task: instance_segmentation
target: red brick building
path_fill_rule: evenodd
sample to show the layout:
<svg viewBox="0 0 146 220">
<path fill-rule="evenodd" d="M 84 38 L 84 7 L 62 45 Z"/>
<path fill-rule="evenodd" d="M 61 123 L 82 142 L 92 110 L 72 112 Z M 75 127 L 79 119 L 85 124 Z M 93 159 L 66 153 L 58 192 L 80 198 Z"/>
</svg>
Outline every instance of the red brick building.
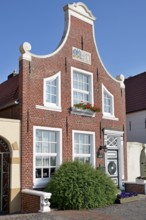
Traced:
<svg viewBox="0 0 146 220">
<path fill-rule="evenodd" d="M 26 42 L 20 47 L 21 54 L 20 59 L 20 67 L 18 75 L 13 74 L 7 81 L 0 85 L 0 89 L 3 87 L 6 91 L 12 83 L 15 88 L 11 88 L 11 100 L 14 104 L 8 105 L 10 101 L 7 96 L 4 103 L 0 100 L 0 117 L 20 119 L 21 123 L 21 159 L 20 163 L 21 171 L 21 189 L 39 189 L 44 187 L 54 173 L 56 168 L 64 161 L 78 159 L 82 161 L 91 163 L 96 168 L 100 167 L 105 169 L 105 170 L 119 187 L 122 188 L 122 184 L 126 177 L 126 164 L 125 125 L 125 95 L 124 78 L 121 74 L 116 80 L 106 70 L 100 58 L 96 45 L 94 33 L 94 22 L 95 18 L 90 10 L 82 3 L 74 3 L 64 7 L 65 17 L 65 27 L 63 36 L 58 47 L 52 54 L 40 56 L 31 53 L 31 45 Z M 78 106 L 81 101 L 89 109 L 81 109 L 82 105 Z M 101 110 L 95 113 L 96 106 Z M 25 199 L 22 199 L 24 205 Z"/>
</svg>

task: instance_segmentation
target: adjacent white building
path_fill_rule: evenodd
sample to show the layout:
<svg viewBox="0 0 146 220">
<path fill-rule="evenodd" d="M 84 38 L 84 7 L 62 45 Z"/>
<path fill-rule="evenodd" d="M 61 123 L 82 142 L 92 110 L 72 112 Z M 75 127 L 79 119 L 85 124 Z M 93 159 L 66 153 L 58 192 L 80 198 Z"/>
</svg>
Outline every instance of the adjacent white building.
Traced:
<svg viewBox="0 0 146 220">
<path fill-rule="evenodd" d="M 135 142 L 146 143 L 146 72 L 145 72 L 129 78 L 125 80 L 126 92 L 126 118 L 127 136 L 127 141 L 130 142 Z"/>
</svg>

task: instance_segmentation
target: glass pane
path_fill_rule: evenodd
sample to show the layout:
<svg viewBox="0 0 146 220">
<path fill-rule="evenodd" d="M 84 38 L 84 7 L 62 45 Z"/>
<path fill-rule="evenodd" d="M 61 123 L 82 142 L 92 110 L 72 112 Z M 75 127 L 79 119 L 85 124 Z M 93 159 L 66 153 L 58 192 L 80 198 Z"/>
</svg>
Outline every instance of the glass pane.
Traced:
<svg viewBox="0 0 146 220">
<path fill-rule="evenodd" d="M 84 145 L 81 145 L 80 143 L 79 152 L 81 154 L 85 153 L 84 152 Z"/>
<path fill-rule="evenodd" d="M 78 74 L 78 80 L 81 82 L 83 82 L 83 74 L 79 73 Z"/>
<path fill-rule="evenodd" d="M 79 145 L 77 144 L 75 144 L 74 149 L 74 153 L 77 154 L 79 153 Z"/>
<path fill-rule="evenodd" d="M 74 81 L 73 84 L 73 88 L 78 88 L 78 84 L 77 81 Z"/>
<path fill-rule="evenodd" d="M 48 94 L 46 94 L 45 100 L 46 102 L 50 102 L 50 95 Z"/>
<path fill-rule="evenodd" d="M 51 153 L 56 153 L 56 143 L 51 143 L 50 146 L 51 147 L 50 150 Z"/>
<path fill-rule="evenodd" d="M 39 156 L 37 157 L 36 158 L 36 167 L 41 167 L 42 165 L 42 158 L 43 157 Z"/>
<path fill-rule="evenodd" d="M 83 89 L 84 91 L 88 91 L 88 84 L 84 83 L 83 85 Z"/>
<path fill-rule="evenodd" d="M 43 141 L 48 141 L 49 139 L 49 135 L 48 131 L 43 131 L 42 133 L 42 137 Z"/>
<path fill-rule="evenodd" d="M 86 144 L 90 144 L 90 135 L 84 135 L 84 143 Z"/>
<path fill-rule="evenodd" d="M 50 142 L 56 142 L 56 132 L 52 131 L 51 133 L 50 131 L 50 137 L 49 135 L 50 139 Z"/>
<path fill-rule="evenodd" d="M 50 157 L 50 165 L 52 166 L 56 166 L 56 157 L 54 156 L 55 157 Z"/>
<path fill-rule="evenodd" d="M 79 143 L 82 144 L 84 143 L 84 136 L 85 135 L 81 134 L 79 136 Z"/>
<path fill-rule="evenodd" d="M 43 167 L 49 167 L 49 157 L 44 157 L 43 160 Z"/>
<path fill-rule="evenodd" d="M 50 177 L 52 177 L 54 175 L 56 168 L 50 168 Z"/>
<path fill-rule="evenodd" d="M 83 153 L 86 154 L 90 154 L 90 145 L 84 145 L 84 149 Z"/>
<path fill-rule="evenodd" d="M 89 79 L 89 76 L 84 75 L 83 81 L 85 82 L 83 83 L 88 83 Z"/>
<path fill-rule="evenodd" d="M 57 95 L 56 94 L 56 87 L 52 86 L 51 89 L 51 94 Z"/>
<path fill-rule="evenodd" d="M 77 73 L 75 71 L 73 74 L 73 79 L 76 80 L 77 80 Z"/>
<path fill-rule="evenodd" d="M 107 99 L 107 104 L 110 105 L 111 105 L 111 99 L 109 99 L 111 98 Z"/>
<path fill-rule="evenodd" d="M 84 160 L 85 163 L 90 163 L 90 157 L 85 157 Z"/>
<path fill-rule="evenodd" d="M 83 90 L 83 83 L 81 82 L 79 82 L 78 87 L 79 90 Z"/>
<path fill-rule="evenodd" d="M 46 96 L 45 101 L 50 103 L 51 102 L 51 98 L 50 94 L 46 94 Z"/>
<path fill-rule="evenodd" d="M 49 147 L 49 146 L 48 142 L 42 142 L 42 152 L 45 153 L 49 153 L 50 152 Z"/>
<path fill-rule="evenodd" d="M 40 142 L 36 142 L 36 153 L 38 153 L 42 152 L 42 143 Z"/>
<path fill-rule="evenodd" d="M 48 97 L 48 101 L 49 103 L 53 103 L 56 104 L 56 95 L 49 95 Z"/>
<path fill-rule="evenodd" d="M 40 168 L 38 169 L 37 167 L 36 172 L 36 178 L 41 178 L 41 169 Z"/>
<path fill-rule="evenodd" d="M 42 131 L 40 130 L 36 130 L 36 141 L 41 141 L 42 139 Z"/>
<path fill-rule="evenodd" d="M 54 86 L 56 86 L 57 80 L 56 79 L 52 81 L 51 80 L 51 84 Z"/>
<path fill-rule="evenodd" d="M 50 93 L 50 85 L 47 84 L 46 87 L 46 93 Z"/>
<path fill-rule="evenodd" d="M 43 169 L 43 178 L 49 178 L 49 169 L 45 169 L 47 168 Z"/>
<path fill-rule="evenodd" d="M 79 134 L 75 134 L 74 137 L 74 141 L 75 143 L 79 143 Z"/>
<path fill-rule="evenodd" d="M 78 98 L 79 102 L 83 101 L 83 93 L 78 92 Z"/>
<path fill-rule="evenodd" d="M 89 95 L 88 94 L 84 94 L 84 96 L 83 100 L 85 103 L 89 101 Z"/>
</svg>

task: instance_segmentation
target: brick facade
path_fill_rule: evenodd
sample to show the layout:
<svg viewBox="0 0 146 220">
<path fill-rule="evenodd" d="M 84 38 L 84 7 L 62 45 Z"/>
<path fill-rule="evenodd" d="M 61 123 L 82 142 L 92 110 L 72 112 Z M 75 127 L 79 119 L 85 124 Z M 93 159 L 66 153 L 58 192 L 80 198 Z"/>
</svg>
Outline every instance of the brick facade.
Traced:
<svg viewBox="0 0 146 220">
<path fill-rule="evenodd" d="M 119 81 L 114 79 L 109 74 L 103 66 L 97 51 L 93 32 L 94 24 L 80 19 L 80 17 L 69 14 L 69 23 L 68 28 L 64 34 L 65 35 L 60 45 L 54 53 L 44 57 L 32 55 L 30 52 L 22 51 L 22 56 L 20 57 L 19 70 L 19 113 L 21 121 L 21 184 L 22 189 L 28 188 L 33 189 L 33 126 L 39 126 L 55 128 L 62 128 L 62 155 L 63 161 L 72 160 L 72 131 L 75 130 L 95 132 L 95 147 L 96 167 L 105 166 L 105 158 L 97 158 L 96 155 L 100 145 L 104 145 L 104 129 L 124 132 L 123 136 L 124 140 L 123 150 L 124 152 L 124 174 L 125 180 L 127 175 L 126 166 L 126 158 L 125 115 L 125 90 L 121 85 Z M 100 112 L 96 113 L 95 117 L 88 117 L 72 114 L 70 110 L 71 106 L 71 67 L 77 68 L 83 70 L 93 73 L 94 103 L 100 108 Z M 43 79 L 49 77 L 61 71 L 61 103 L 62 111 L 60 112 L 36 108 L 36 105 L 43 106 Z M 117 120 L 104 119 L 102 111 L 102 83 L 114 97 L 114 105 L 115 117 L 119 119 Z M 85 51 L 91 54 L 91 65 L 86 63 L 81 62 L 72 58 L 72 47 L 75 47 Z M 25 204 L 25 198 L 23 198 L 23 203 Z M 70 33 L 66 33 L 68 29 Z M 23 55 L 27 54 L 27 58 Z"/>
</svg>

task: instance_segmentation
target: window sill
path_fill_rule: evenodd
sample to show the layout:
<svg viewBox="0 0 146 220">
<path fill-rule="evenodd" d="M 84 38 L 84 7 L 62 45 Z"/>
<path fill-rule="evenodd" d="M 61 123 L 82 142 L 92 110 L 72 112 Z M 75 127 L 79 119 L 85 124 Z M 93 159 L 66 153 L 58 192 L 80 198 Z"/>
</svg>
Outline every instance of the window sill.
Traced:
<svg viewBox="0 0 146 220">
<path fill-rule="evenodd" d="M 45 188 L 48 183 L 50 180 L 50 178 L 48 178 L 45 180 L 40 179 L 38 180 L 39 179 L 35 180 L 34 186 L 33 184 L 33 189 L 38 189 Z"/>
<path fill-rule="evenodd" d="M 38 105 L 34 106 L 38 109 L 47 110 L 53 111 L 62 112 L 62 108 L 57 106 L 55 107 L 56 106 L 52 107 L 45 106 Z"/>
<path fill-rule="evenodd" d="M 103 115 L 102 117 L 103 119 L 112 120 L 119 121 L 119 118 L 115 118 L 117 117 L 107 115 Z"/>
<path fill-rule="evenodd" d="M 97 112 L 94 112 L 88 109 L 81 109 L 73 107 L 71 109 L 71 113 L 74 114 L 88 117 L 95 117 L 96 113 Z"/>
</svg>

